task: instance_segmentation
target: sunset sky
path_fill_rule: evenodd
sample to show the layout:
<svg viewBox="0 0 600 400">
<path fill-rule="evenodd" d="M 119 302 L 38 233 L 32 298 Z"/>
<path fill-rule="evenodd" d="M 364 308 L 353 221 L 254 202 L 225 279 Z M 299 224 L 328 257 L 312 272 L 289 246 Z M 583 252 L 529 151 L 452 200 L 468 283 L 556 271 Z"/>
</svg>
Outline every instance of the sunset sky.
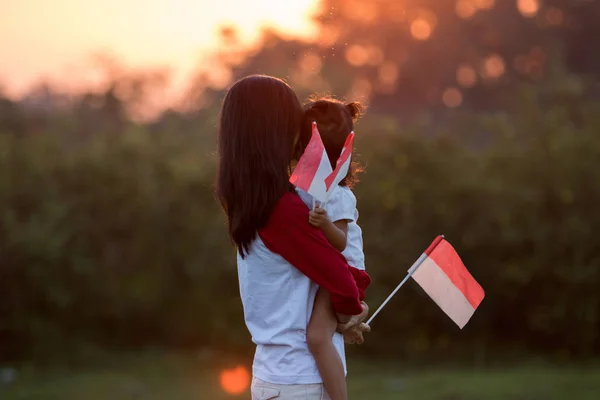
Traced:
<svg viewBox="0 0 600 400">
<path fill-rule="evenodd" d="M 86 81 L 91 57 L 100 53 L 113 55 L 130 67 L 170 66 L 175 73 L 184 74 L 202 61 L 203 52 L 216 46 L 219 26 L 226 24 L 235 25 L 244 41 L 251 42 L 256 39 L 262 26 L 270 26 L 290 35 L 308 36 L 314 32 L 310 18 L 317 7 L 318 0 L 217 0 L 213 1 L 201 0 L 0 0 L 0 84 L 12 97 L 20 94 L 44 78 L 73 87 Z"/>
</svg>

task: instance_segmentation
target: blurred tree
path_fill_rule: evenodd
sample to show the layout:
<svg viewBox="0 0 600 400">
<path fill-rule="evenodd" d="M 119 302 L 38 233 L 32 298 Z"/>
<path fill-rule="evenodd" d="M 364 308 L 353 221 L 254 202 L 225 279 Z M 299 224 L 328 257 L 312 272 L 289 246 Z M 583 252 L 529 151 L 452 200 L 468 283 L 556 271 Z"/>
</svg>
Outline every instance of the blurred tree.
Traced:
<svg viewBox="0 0 600 400">
<path fill-rule="evenodd" d="M 594 52 L 586 51 L 597 36 L 593 17 L 600 11 L 597 0 L 581 1 L 558 0 L 542 2 L 538 0 L 497 1 L 493 0 L 379 0 L 367 2 L 356 0 L 323 0 L 317 17 L 318 35 L 314 41 L 288 41 L 272 32 L 265 32 L 259 48 L 246 54 L 246 62 L 233 68 L 232 80 L 253 73 L 266 73 L 287 78 L 304 97 L 313 91 L 329 92 L 369 103 L 375 112 L 394 115 L 401 119 L 409 119 L 424 109 L 432 110 L 465 106 L 478 109 L 494 109 L 504 106 L 498 94 L 523 82 L 543 79 L 550 69 L 566 66 L 574 71 L 596 72 Z M 239 58 L 241 54 L 226 47 L 220 53 L 221 58 Z M 223 43 L 235 43 L 235 33 L 225 28 Z M 220 68 L 230 68 L 226 63 Z"/>
<path fill-rule="evenodd" d="M 315 91 L 328 91 L 370 104 L 369 116 L 362 123 L 357 146 L 368 172 L 357 188 L 368 266 L 374 281 L 368 299 L 375 305 L 388 294 L 429 241 L 440 232 L 446 233 L 488 295 L 471 324 L 460 333 L 420 291 L 406 287 L 379 317 L 377 328 L 359 351 L 390 357 L 459 356 L 466 360 L 478 354 L 503 355 L 512 351 L 578 359 L 600 355 L 600 243 L 592 228 L 600 224 L 600 185 L 595 175 L 600 154 L 600 105 L 596 91 L 598 54 L 587 50 L 596 41 L 598 1 L 426 0 L 385 1 L 323 0 L 317 40 L 287 40 L 269 30 L 255 47 L 243 48 L 234 29 L 222 29 L 222 46 L 197 73 L 180 103 L 151 121 L 138 120 L 170 83 L 168 70 L 129 71 L 110 58 L 99 61 L 106 75 L 105 87 L 78 95 L 66 95 L 49 86 L 41 86 L 20 102 L 0 96 L 0 294 L 0 359 L 39 361 L 81 357 L 97 347 L 128 348 L 157 345 L 181 348 L 211 346 L 229 351 L 250 348 L 239 302 L 234 250 L 227 239 L 224 221 L 213 195 L 215 133 L 222 92 L 232 80 L 251 73 L 269 73 L 288 79 L 303 98 Z M 436 118 L 414 118 L 425 109 Z"/>
</svg>

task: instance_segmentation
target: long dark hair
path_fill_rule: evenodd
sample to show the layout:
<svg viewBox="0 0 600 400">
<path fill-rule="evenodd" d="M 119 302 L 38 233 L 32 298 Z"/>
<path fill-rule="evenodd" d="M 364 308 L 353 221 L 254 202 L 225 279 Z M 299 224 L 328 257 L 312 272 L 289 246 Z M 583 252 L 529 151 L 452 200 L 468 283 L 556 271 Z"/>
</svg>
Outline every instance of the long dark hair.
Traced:
<svg viewBox="0 0 600 400">
<path fill-rule="evenodd" d="M 220 115 L 218 142 L 219 161 L 216 182 L 216 194 L 228 218 L 229 233 L 242 257 L 246 255 L 260 228 L 265 226 L 276 203 L 286 191 L 293 191 L 293 187 L 289 182 L 290 163 L 294 153 L 294 143 L 298 136 L 302 110 L 300 102 L 291 87 L 281 80 L 270 76 L 254 75 L 240 80 L 231 87 L 224 98 Z"/>
<path fill-rule="evenodd" d="M 331 165 L 335 169 L 337 161 L 341 153 L 347 137 L 354 128 L 354 124 L 364 113 L 364 107 L 357 102 L 351 102 L 346 104 L 332 97 L 313 97 L 304 107 L 304 113 L 301 126 L 301 136 L 300 141 L 301 145 L 305 147 L 310 139 L 312 130 L 312 122 L 316 121 L 325 148 Z M 363 170 L 358 163 L 352 161 L 351 165 L 345 178 L 340 182 L 339 186 L 346 186 L 351 188 L 358 181 L 357 173 Z"/>
</svg>

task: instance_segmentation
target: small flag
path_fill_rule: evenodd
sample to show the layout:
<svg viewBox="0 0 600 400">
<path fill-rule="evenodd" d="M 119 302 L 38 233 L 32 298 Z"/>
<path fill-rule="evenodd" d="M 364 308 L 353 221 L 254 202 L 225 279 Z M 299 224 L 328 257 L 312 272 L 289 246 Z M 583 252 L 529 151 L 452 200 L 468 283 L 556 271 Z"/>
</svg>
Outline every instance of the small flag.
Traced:
<svg viewBox="0 0 600 400">
<path fill-rule="evenodd" d="M 335 170 L 325 179 L 325 181 L 327 192 L 327 198 L 329 197 L 333 190 L 346 176 L 350 167 L 354 140 L 354 132 L 351 132 L 347 137 L 343 148 L 340 156 L 337 161 Z"/>
<path fill-rule="evenodd" d="M 409 270 L 409 275 L 412 271 L 412 277 L 445 313 L 462 329 L 470 319 L 482 301 L 485 295 L 484 290 L 468 271 L 454 248 L 442 236 L 438 236 L 417 262 Z"/>
<path fill-rule="evenodd" d="M 327 187 L 325 181 L 333 172 L 329 159 L 318 130 L 316 122 L 312 123 L 312 135 L 309 143 L 295 168 L 290 180 L 292 184 L 308 193 L 321 203 L 325 203 L 327 199 Z"/>
</svg>

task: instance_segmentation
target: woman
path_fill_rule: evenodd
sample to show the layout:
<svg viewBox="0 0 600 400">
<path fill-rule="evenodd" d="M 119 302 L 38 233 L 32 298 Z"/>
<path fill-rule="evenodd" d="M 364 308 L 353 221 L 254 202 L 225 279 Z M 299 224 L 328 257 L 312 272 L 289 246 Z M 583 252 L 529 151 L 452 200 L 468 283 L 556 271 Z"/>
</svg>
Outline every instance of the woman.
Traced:
<svg viewBox="0 0 600 400">
<path fill-rule="evenodd" d="M 228 218 L 229 233 L 238 250 L 238 274 L 246 324 L 257 347 L 253 367 L 252 398 L 256 400 L 278 399 L 299 399 L 314 400 L 327 398 L 317 367 L 306 343 L 306 331 L 318 286 L 322 287 L 330 293 L 334 312 L 348 316 L 339 322 L 350 322 L 344 328 L 355 327 L 352 340 L 362 341 L 361 330 L 369 330 L 363 325 L 356 327 L 366 316 L 368 309 L 359 299 L 358 289 L 343 256 L 331 246 L 321 231 L 308 223 L 309 209 L 295 193 L 294 187 L 289 183 L 290 164 L 293 158 L 298 140 L 302 108 L 293 90 L 281 80 L 266 76 L 249 76 L 235 83 L 226 95 L 221 110 L 219 132 L 219 165 L 217 177 L 217 195 Z M 343 337 L 337 333 L 333 340 L 344 361 Z"/>
</svg>

